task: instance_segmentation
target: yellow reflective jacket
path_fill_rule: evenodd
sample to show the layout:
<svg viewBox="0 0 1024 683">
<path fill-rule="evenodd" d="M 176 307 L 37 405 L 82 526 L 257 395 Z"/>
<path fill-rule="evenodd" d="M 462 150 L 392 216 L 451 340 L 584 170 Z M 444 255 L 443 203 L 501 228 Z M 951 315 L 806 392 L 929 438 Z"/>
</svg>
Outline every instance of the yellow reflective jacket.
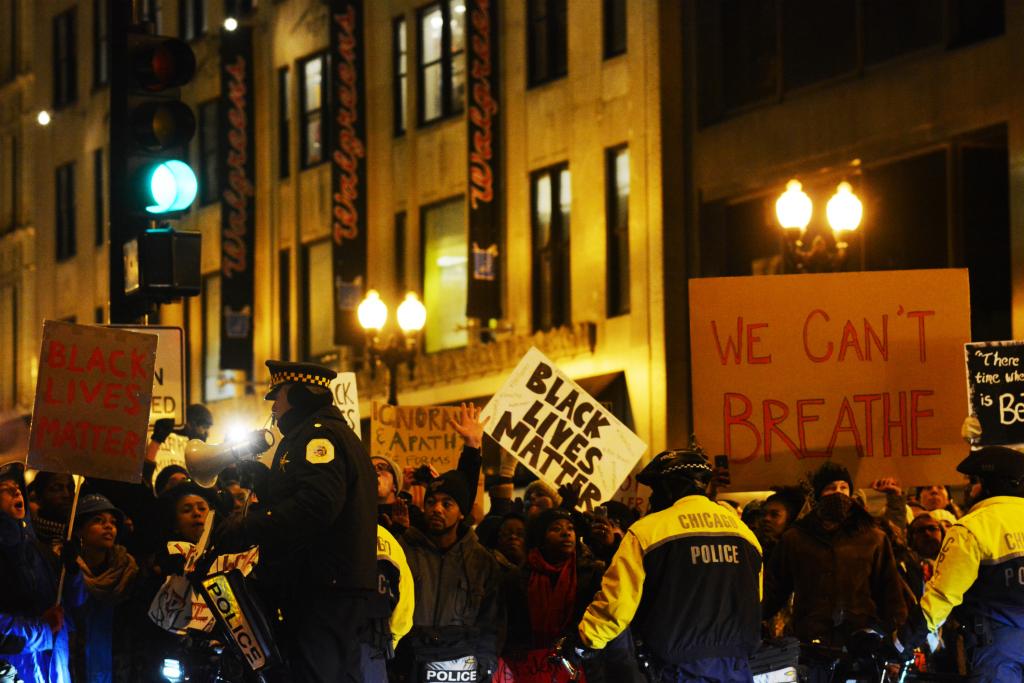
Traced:
<svg viewBox="0 0 1024 683">
<path fill-rule="evenodd" d="M 1024 628 L 1024 498 L 997 496 L 982 501 L 948 530 L 936 563 L 934 576 L 927 584 L 920 603 L 929 630 L 934 632 L 944 623 L 954 608 L 962 604 L 967 615 L 988 618 L 996 622 L 1018 628 Z"/>
<path fill-rule="evenodd" d="M 379 592 L 388 596 L 389 600 L 393 605 L 389 621 L 393 647 L 397 647 L 398 643 L 410 630 L 413 623 L 414 601 L 414 580 L 403 549 L 396 539 L 383 526 L 377 525 L 377 560 L 379 576 Z"/>
<path fill-rule="evenodd" d="M 582 642 L 590 647 L 600 649 L 630 626 L 635 637 L 661 662 L 672 664 L 705 657 L 738 657 L 751 655 L 760 640 L 761 549 L 756 538 L 735 512 L 723 508 L 702 495 L 683 497 L 671 507 L 640 519 L 626 533 L 602 580 L 601 589 L 585 612 L 579 630 Z"/>
</svg>

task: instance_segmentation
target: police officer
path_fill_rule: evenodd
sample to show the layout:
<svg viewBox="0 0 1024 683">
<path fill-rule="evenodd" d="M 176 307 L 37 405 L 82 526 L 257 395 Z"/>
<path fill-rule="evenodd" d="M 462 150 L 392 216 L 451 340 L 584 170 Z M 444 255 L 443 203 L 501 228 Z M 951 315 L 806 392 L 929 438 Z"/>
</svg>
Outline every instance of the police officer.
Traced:
<svg viewBox="0 0 1024 683">
<path fill-rule="evenodd" d="M 217 542 L 222 547 L 260 545 L 257 575 L 273 617 L 279 612 L 283 620 L 278 636 L 294 681 L 359 681 L 360 646 L 357 634 L 363 627 L 367 600 L 377 589 L 376 477 L 365 448 L 333 403 L 329 386 L 336 372 L 315 364 L 267 361 L 272 383 L 265 399 L 274 401 L 272 413 L 283 436 L 265 482 L 256 484 L 261 507 L 229 522 Z"/>
<path fill-rule="evenodd" d="M 748 659 L 760 643 L 760 587 L 762 564 L 761 549 L 755 536 L 738 515 L 708 499 L 705 492 L 713 473 L 702 451 L 695 444 L 686 450 L 672 450 L 659 453 L 636 478 L 652 489 L 650 505 L 653 512 L 632 525 L 626 533 L 603 578 L 600 591 L 588 607 L 578 628 L 578 641 L 563 644 L 559 653 L 571 661 L 590 658 L 629 627 L 637 640 L 642 660 L 649 662 L 648 679 L 667 682 L 696 680 L 751 681 Z"/>
<path fill-rule="evenodd" d="M 971 511 L 948 530 L 937 559 L 933 577 L 926 586 L 920 604 L 895 639 L 896 648 L 908 655 L 945 622 L 954 608 L 958 608 L 958 619 L 967 626 L 967 644 L 971 651 L 971 681 L 1024 681 L 1024 454 L 1003 446 L 989 446 L 973 451 L 956 469 L 970 478 Z"/>
</svg>

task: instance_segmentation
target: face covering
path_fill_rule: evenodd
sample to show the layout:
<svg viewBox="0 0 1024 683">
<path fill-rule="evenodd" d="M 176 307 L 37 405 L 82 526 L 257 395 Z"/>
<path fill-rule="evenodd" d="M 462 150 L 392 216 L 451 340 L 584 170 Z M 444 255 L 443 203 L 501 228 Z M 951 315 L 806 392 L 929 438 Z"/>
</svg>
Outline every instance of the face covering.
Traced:
<svg viewBox="0 0 1024 683">
<path fill-rule="evenodd" d="M 854 502 L 852 498 L 842 493 L 834 493 L 823 497 L 819 500 L 816 506 L 817 513 L 823 521 L 833 523 L 839 523 L 845 520 L 849 515 Z"/>
</svg>

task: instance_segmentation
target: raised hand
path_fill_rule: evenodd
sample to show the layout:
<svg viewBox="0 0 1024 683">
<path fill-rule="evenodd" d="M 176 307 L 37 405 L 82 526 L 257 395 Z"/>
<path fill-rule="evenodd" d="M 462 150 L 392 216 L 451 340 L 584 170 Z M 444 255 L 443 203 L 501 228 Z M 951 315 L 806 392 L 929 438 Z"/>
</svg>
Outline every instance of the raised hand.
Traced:
<svg viewBox="0 0 1024 683">
<path fill-rule="evenodd" d="M 461 435 L 466 446 L 477 449 L 481 448 L 484 428 L 490 418 L 479 421 L 480 409 L 475 404 L 462 402 L 459 420 L 449 419 L 450 424 L 455 431 Z"/>
</svg>

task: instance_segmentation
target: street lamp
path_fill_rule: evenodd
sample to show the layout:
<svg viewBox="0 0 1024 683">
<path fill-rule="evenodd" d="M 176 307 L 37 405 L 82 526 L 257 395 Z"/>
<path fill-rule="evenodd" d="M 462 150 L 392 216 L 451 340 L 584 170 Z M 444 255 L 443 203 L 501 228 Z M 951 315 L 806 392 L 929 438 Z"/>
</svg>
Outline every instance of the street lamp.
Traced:
<svg viewBox="0 0 1024 683">
<path fill-rule="evenodd" d="M 425 325 L 427 311 L 414 292 L 408 292 L 397 310 L 398 331 L 392 333 L 386 346 L 381 344 L 380 333 L 387 321 L 388 308 L 376 290 L 370 289 L 356 311 L 360 325 L 366 330 L 371 378 L 375 378 L 377 365 L 383 364 L 389 371 L 389 385 L 388 404 L 397 406 L 397 374 L 399 365 L 404 363 L 408 366 L 410 379 L 413 379 L 418 334 Z"/>
<path fill-rule="evenodd" d="M 833 234 L 835 243 L 832 247 L 821 234 L 816 234 L 808 247 L 802 241 L 813 214 L 813 204 L 811 199 L 803 190 L 800 181 L 792 178 L 787 184 L 786 191 L 779 196 L 775 205 L 777 219 L 783 230 L 783 271 L 787 273 L 818 272 L 834 272 L 840 270 L 845 262 L 848 247 L 847 236 L 859 227 L 863 216 L 863 205 L 848 181 L 840 181 L 835 193 L 826 204 L 826 217 Z"/>
</svg>

